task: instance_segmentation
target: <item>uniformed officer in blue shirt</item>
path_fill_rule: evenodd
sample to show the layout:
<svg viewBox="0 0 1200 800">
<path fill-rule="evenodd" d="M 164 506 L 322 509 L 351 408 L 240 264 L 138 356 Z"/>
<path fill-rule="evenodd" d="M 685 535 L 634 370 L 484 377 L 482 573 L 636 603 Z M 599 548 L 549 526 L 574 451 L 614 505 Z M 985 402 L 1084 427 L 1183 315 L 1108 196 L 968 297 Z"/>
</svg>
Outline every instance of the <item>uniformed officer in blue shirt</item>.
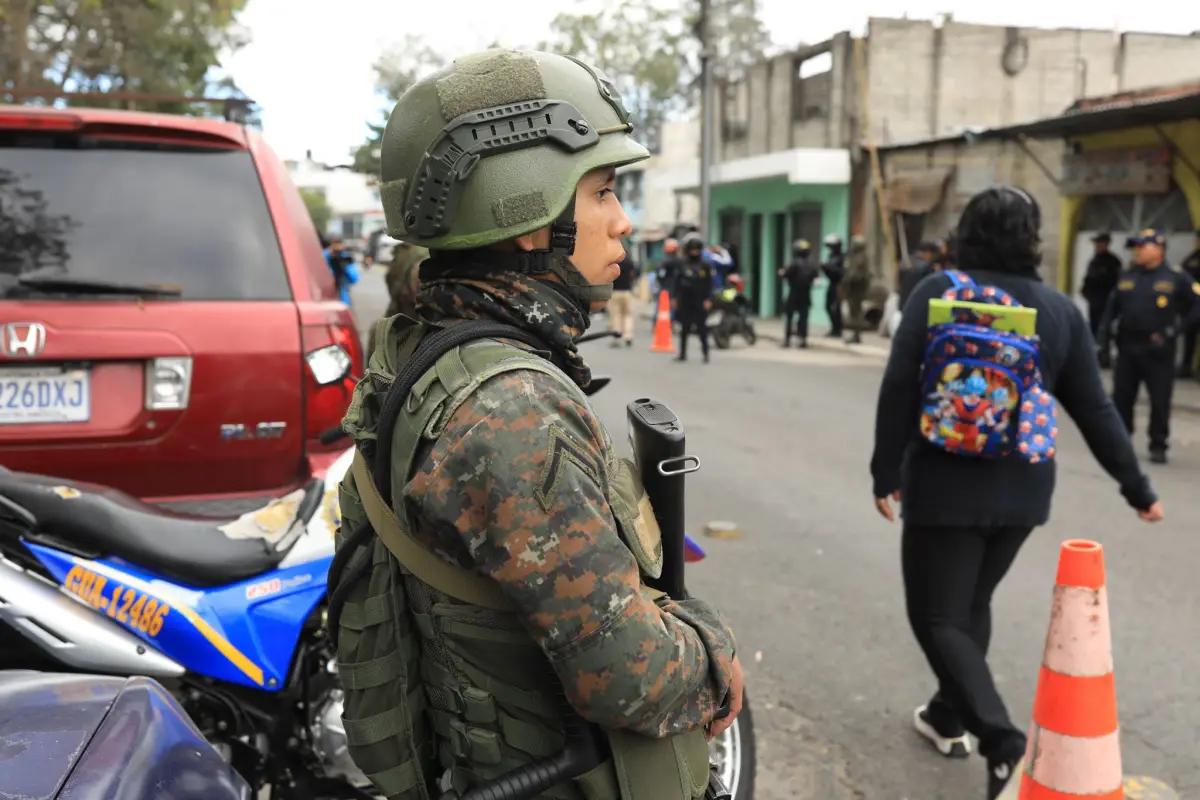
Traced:
<svg viewBox="0 0 1200 800">
<path fill-rule="evenodd" d="M 1132 266 L 1121 274 L 1116 288 L 1110 296 L 1100 330 L 1100 346 L 1106 348 L 1115 323 L 1116 329 L 1117 360 L 1113 377 L 1113 401 L 1127 429 L 1132 435 L 1134 406 L 1141 383 L 1146 385 L 1150 401 L 1149 437 L 1151 461 L 1164 465 L 1167 460 L 1171 398 L 1175 376 L 1175 356 L 1179 336 L 1200 310 L 1200 285 L 1185 273 L 1169 265 L 1165 258 L 1166 236 L 1159 230 L 1145 229 L 1131 239 L 1134 249 Z"/>
</svg>

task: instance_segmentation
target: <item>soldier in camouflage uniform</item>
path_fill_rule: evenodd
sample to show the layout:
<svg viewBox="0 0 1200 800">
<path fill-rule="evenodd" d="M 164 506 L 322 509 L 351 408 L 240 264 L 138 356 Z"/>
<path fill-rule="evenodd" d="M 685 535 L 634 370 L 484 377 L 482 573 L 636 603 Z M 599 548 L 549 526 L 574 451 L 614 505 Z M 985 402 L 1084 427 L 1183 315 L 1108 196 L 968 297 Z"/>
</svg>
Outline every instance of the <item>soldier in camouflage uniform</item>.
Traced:
<svg viewBox="0 0 1200 800">
<path fill-rule="evenodd" d="M 673 599 L 645 585 L 663 568 L 660 533 L 632 461 L 617 457 L 611 438 L 583 392 L 592 375 L 575 343 L 610 296 L 631 224 L 613 191 L 615 168 L 650 156 L 630 135 L 630 117 L 605 74 L 575 59 L 546 53 L 491 50 L 462 57 L 402 95 L 390 117 L 382 145 L 382 197 L 390 235 L 427 248 L 414 321 L 399 316 L 378 324 L 379 342 L 343 424 L 360 451 L 340 490 L 342 525 L 336 542 L 343 572 L 330 568 L 331 595 L 347 598 L 339 617 L 330 619 L 345 696 L 344 717 L 351 758 L 389 800 L 448 797 L 562 749 L 565 716 L 557 697 L 605 733 L 611 755 L 596 769 L 538 796 L 567 800 L 697 800 L 708 785 L 708 738 L 730 726 L 742 705 L 742 680 L 732 632 L 713 607 L 699 599 Z M 522 328 L 543 343 L 537 349 L 514 340 L 478 339 L 442 357 L 407 396 L 392 438 L 390 497 L 383 496 L 364 466 L 376 451 L 382 399 L 424 334 L 470 320 L 493 320 Z M 383 502 L 394 510 L 393 524 L 378 524 Z"/>
<path fill-rule="evenodd" d="M 399 242 L 393 250 L 393 256 L 385 277 L 385 281 L 389 295 L 389 304 L 384 315 L 385 319 L 400 314 L 412 316 L 416 313 L 416 299 L 419 289 L 419 266 L 428 256 L 428 250 L 406 242 Z M 375 348 L 376 338 L 376 325 L 370 331 L 366 357 L 368 362 Z"/>
<path fill-rule="evenodd" d="M 861 235 L 853 235 L 851 239 L 844 282 L 844 290 L 850 314 L 849 327 L 853 333 L 847 343 L 861 343 L 861 332 L 866 326 L 864 307 L 870 288 L 871 274 L 866 247 L 866 238 Z"/>
</svg>

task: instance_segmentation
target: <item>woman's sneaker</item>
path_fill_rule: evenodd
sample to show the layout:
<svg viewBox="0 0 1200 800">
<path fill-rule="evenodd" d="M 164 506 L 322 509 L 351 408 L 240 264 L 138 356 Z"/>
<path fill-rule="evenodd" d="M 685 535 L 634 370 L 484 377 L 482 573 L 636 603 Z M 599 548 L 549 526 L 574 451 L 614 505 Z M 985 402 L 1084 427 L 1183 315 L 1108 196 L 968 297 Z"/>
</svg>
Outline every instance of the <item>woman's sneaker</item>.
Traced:
<svg viewBox="0 0 1200 800">
<path fill-rule="evenodd" d="M 988 789 L 987 796 L 988 800 L 996 800 L 1004 791 L 1011 781 L 1016 780 L 1015 775 L 1020 760 L 1012 761 L 1004 760 L 1000 761 L 988 761 Z"/>
<path fill-rule="evenodd" d="M 937 750 L 945 756 L 951 758 L 967 758 L 971 752 L 971 744 L 965 730 L 960 726 L 955 730 L 947 730 L 939 731 L 934 725 L 931 719 L 926 705 L 922 705 L 915 710 L 913 720 L 916 731 L 935 746 Z"/>
</svg>

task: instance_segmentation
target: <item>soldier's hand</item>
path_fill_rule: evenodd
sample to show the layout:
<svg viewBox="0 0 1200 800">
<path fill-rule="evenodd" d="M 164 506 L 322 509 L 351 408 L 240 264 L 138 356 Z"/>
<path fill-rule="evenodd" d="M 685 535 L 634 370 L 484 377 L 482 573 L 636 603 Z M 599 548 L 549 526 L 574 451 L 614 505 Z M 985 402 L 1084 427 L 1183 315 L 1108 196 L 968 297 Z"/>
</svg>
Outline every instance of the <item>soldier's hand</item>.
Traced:
<svg viewBox="0 0 1200 800">
<path fill-rule="evenodd" d="M 890 503 L 889 497 L 885 497 L 880 498 L 876 498 L 875 503 L 876 508 L 879 514 L 884 517 L 888 522 L 895 522 L 895 513 Z M 901 498 L 900 491 L 896 491 L 891 494 L 890 499 L 899 504 Z"/>
<path fill-rule="evenodd" d="M 710 740 L 730 727 L 742 709 L 743 703 L 743 691 L 744 687 L 742 670 L 739 659 L 736 655 L 732 662 L 731 677 L 729 689 L 730 693 L 730 713 L 722 719 L 714 720 L 710 725 L 707 732 L 707 738 Z"/>
<path fill-rule="evenodd" d="M 1161 522 L 1164 518 L 1164 511 L 1162 501 L 1157 501 L 1147 509 L 1138 511 L 1139 518 L 1146 522 L 1152 523 Z"/>
<path fill-rule="evenodd" d="M 712 300 L 705 300 L 703 306 L 705 311 L 709 311 L 712 307 Z"/>
</svg>

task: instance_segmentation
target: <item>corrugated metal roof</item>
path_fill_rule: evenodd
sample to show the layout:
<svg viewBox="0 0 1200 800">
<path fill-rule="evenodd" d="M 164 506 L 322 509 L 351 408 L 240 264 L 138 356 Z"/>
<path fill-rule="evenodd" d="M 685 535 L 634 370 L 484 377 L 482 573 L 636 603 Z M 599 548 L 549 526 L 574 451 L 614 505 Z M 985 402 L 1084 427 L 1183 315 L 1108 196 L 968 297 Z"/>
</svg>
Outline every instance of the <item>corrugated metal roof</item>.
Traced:
<svg viewBox="0 0 1200 800">
<path fill-rule="evenodd" d="M 1162 124 L 1180 120 L 1200 117 L 1200 91 L 1188 93 L 1105 104 L 1092 108 L 1069 112 L 1059 116 L 1024 124 L 989 130 L 979 136 L 984 139 L 1005 139 L 1023 135 L 1035 138 L 1061 138 L 1102 131 Z"/>
<path fill-rule="evenodd" d="M 1190 81 L 1185 83 L 1147 88 L 1081 99 L 1068 108 L 1064 115 L 1069 113 L 1101 110 L 1118 107 L 1128 107 L 1147 102 L 1154 102 L 1197 94 L 1200 94 L 1200 82 Z"/>
<path fill-rule="evenodd" d="M 878 146 L 880 153 L 929 147 L 944 143 L 1012 139 L 1022 135 L 1032 138 L 1062 138 L 1109 130 L 1163 124 L 1186 119 L 1200 118 L 1200 83 L 1191 83 L 1154 88 L 1109 96 L 1081 100 L 1061 115 L 1019 124 L 973 131 L 950 137 L 935 137 L 921 141 L 912 141 Z"/>
</svg>

